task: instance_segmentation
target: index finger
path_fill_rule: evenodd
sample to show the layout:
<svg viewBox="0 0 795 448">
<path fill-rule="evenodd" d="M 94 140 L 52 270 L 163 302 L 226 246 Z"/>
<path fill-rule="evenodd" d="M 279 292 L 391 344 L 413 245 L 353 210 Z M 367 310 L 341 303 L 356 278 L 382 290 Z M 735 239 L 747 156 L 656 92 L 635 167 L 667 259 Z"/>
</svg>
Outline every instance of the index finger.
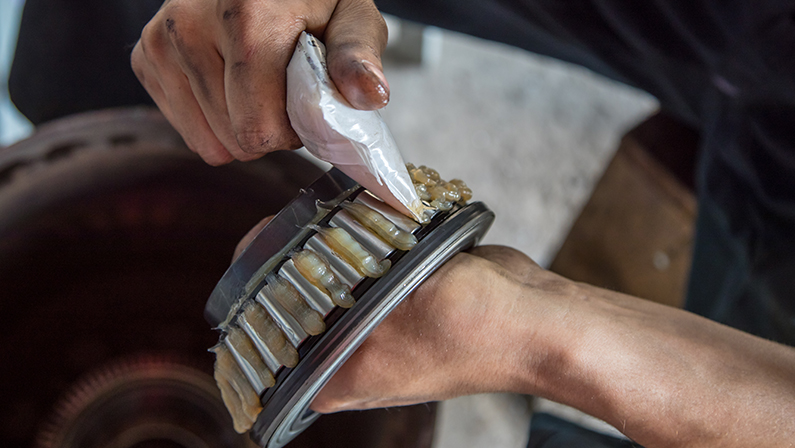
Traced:
<svg viewBox="0 0 795 448">
<path fill-rule="evenodd" d="M 247 3 L 231 0 L 219 2 L 219 12 L 222 22 L 223 36 L 220 42 L 225 63 L 224 74 L 225 90 L 230 119 L 238 144 L 244 151 L 252 153 L 265 153 L 281 149 L 294 149 L 301 146 L 300 140 L 291 127 L 286 111 L 286 81 L 285 72 L 300 33 L 308 29 L 312 31 L 311 25 L 321 26 L 327 22 L 333 10 L 333 2 L 305 2 L 297 1 L 262 3 Z"/>
</svg>

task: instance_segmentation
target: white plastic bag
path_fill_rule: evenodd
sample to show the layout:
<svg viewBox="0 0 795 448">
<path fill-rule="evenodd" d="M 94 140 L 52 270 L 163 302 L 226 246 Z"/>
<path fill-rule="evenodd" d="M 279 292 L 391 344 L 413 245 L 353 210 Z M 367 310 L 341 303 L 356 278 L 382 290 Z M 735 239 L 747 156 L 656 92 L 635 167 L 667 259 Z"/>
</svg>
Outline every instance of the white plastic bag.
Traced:
<svg viewBox="0 0 795 448">
<path fill-rule="evenodd" d="M 329 76 L 326 64 L 324 45 L 312 35 L 304 32 L 300 37 L 293 56 L 287 68 L 287 110 L 292 126 L 308 150 L 317 157 L 332 164 L 395 208 L 421 222 L 426 221 L 426 208 L 416 193 L 402 157 L 389 130 L 378 112 L 357 110 L 349 104 L 338 90 Z"/>
</svg>

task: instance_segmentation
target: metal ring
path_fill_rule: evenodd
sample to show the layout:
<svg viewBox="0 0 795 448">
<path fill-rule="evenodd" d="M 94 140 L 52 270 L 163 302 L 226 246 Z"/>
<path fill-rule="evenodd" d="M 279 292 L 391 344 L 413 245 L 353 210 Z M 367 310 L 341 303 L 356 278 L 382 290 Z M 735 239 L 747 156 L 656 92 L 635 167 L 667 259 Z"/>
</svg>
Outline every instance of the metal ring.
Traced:
<svg viewBox="0 0 795 448">
<path fill-rule="evenodd" d="M 350 310 L 336 309 L 327 316 L 327 330 L 320 335 L 304 339 L 299 348 L 300 361 L 293 369 L 282 367 L 276 376 L 276 384 L 261 395 L 262 409 L 251 431 L 251 436 L 261 447 L 282 448 L 320 416 L 308 408 L 318 392 L 383 319 L 424 280 L 454 255 L 475 245 L 484 236 L 494 219 L 494 214 L 483 203 L 475 202 L 450 211 L 437 214 L 430 223 L 416 232 L 419 242 L 408 252 L 399 251 L 391 256 L 393 264 L 389 271 L 379 279 L 365 279 L 353 290 L 357 302 Z M 345 200 L 352 194 L 362 194 L 358 185 L 338 171 L 332 170 L 305 191 L 273 219 L 257 236 L 237 261 L 231 266 L 214 291 L 205 310 L 205 315 L 213 325 L 224 325 L 240 304 L 252 298 L 262 286 L 263 272 L 278 269 L 278 259 L 293 247 L 300 246 L 311 236 L 303 232 L 309 222 L 318 220 L 316 203 Z"/>
</svg>

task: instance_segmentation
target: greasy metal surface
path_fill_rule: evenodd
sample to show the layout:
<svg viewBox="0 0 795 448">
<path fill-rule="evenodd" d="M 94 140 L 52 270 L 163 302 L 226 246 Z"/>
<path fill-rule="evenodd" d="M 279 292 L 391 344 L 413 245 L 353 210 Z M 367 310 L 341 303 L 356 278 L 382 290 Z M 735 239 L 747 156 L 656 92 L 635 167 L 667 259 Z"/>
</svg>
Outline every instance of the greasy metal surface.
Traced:
<svg viewBox="0 0 795 448">
<path fill-rule="evenodd" d="M 272 297 L 269 297 L 263 289 L 256 296 L 256 301 L 265 309 L 276 324 L 282 331 L 290 343 L 297 348 L 308 336 L 294 317 L 288 313 L 280 303 Z"/>
<path fill-rule="evenodd" d="M 330 221 L 332 226 L 341 228 L 346 231 L 358 241 L 364 249 L 374 255 L 377 259 L 382 260 L 388 256 L 397 249 L 388 244 L 376 235 L 363 226 L 344 210 L 341 210 L 334 215 Z"/>
<path fill-rule="evenodd" d="M 266 388 L 262 383 L 260 379 L 257 371 L 240 353 L 231 342 L 228 338 L 224 340 L 224 345 L 226 346 L 238 365 L 251 386 L 257 394 L 262 394 Z"/>
<path fill-rule="evenodd" d="M 266 344 L 259 336 L 254 328 L 249 324 L 244 315 L 241 314 L 238 319 L 237 323 L 252 341 L 257 350 L 260 354 L 267 368 L 272 372 L 277 372 L 282 365 Z"/>
<path fill-rule="evenodd" d="M 420 228 L 420 224 L 403 215 L 373 196 L 368 192 L 358 195 L 354 201 L 361 203 L 379 212 L 403 230 L 409 232 L 413 232 Z"/>
<path fill-rule="evenodd" d="M 207 302 L 205 310 L 205 317 L 213 326 L 217 326 L 226 319 L 230 309 L 242 299 L 247 299 L 256 293 L 264 280 L 250 283 L 263 266 L 263 262 L 278 254 L 303 232 L 308 231 L 307 226 L 318 213 L 317 201 L 331 201 L 346 191 L 357 186 L 355 182 L 334 168 L 317 180 L 281 211 L 263 228 L 260 234 L 267 234 L 269 238 L 255 238 L 242 254 L 229 268 L 218 283 Z"/>
<path fill-rule="evenodd" d="M 346 284 L 352 289 L 361 281 L 365 279 L 355 268 L 335 254 L 331 248 L 324 242 L 320 236 L 316 234 L 308 240 L 304 246 L 306 249 L 310 249 L 316 252 L 327 260 L 330 266 L 339 279 Z"/>
<path fill-rule="evenodd" d="M 291 283 L 307 302 L 310 307 L 320 313 L 325 317 L 336 307 L 329 296 L 314 285 L 302 275 L 299 273 L 292 260 L 288 260 L 279 270 L 279 274 Z"/>
</svg>

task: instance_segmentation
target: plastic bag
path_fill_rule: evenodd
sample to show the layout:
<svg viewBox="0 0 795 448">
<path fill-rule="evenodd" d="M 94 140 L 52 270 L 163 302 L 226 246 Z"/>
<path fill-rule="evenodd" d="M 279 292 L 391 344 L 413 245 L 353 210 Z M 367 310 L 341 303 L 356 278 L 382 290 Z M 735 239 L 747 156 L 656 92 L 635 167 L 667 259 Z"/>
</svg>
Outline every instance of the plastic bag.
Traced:
<svg viewBox="0 0 795 448">
<path fill-rule="evenodd" d="M 287 110 L 292 126 L 310 153 L 338 168 L 393 207 L 421 222 L 427 221 L 427 209 L 417 195 L 402 157 L 389 130 L 378 112 L 358 110 L 352 107 L 337 89 L 327 71 L 324 45 L 312 35 L 304 32 L 299 39 L 293 56 L 287 68 Z"/>
</svg>

